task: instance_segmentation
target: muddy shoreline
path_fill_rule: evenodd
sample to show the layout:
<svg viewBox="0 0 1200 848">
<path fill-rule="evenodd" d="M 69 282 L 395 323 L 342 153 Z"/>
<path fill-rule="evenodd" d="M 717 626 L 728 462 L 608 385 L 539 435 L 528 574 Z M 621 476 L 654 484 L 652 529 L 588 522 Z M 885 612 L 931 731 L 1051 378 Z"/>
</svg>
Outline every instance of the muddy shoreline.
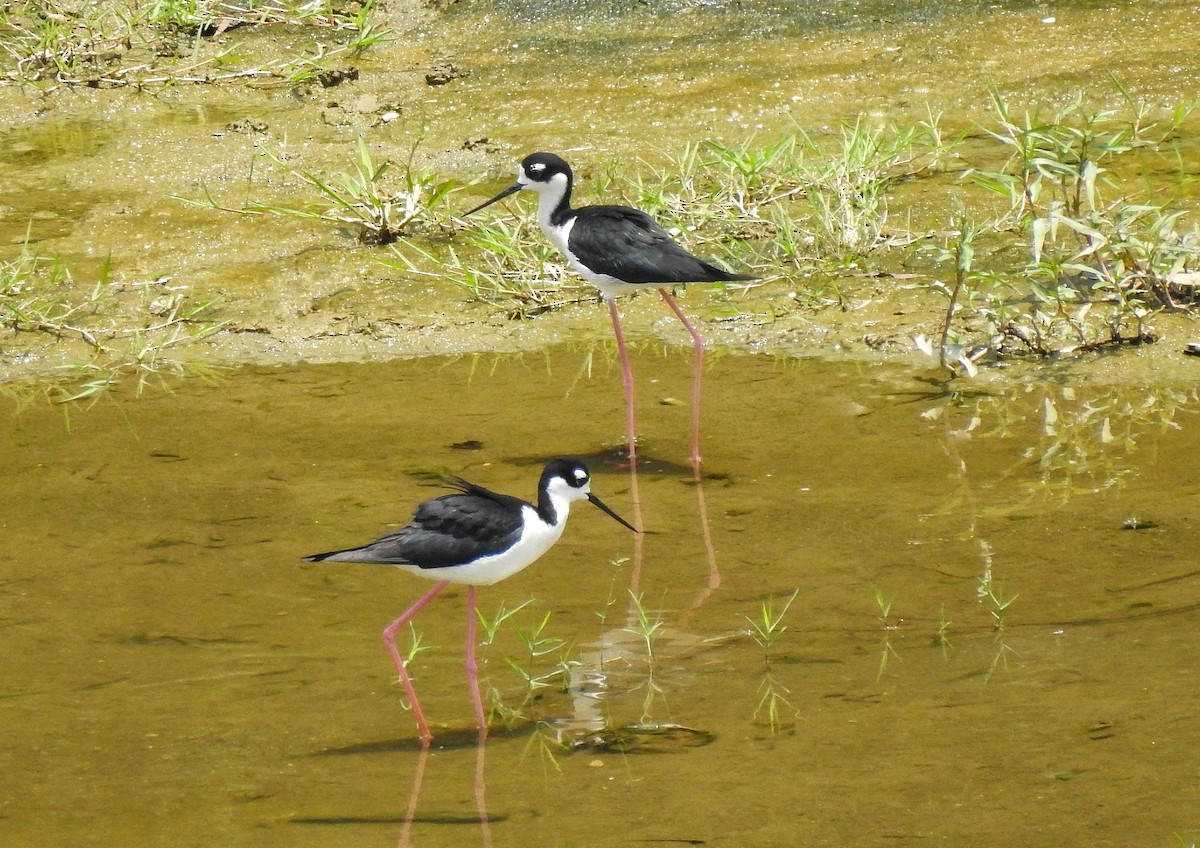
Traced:
<svg viewBox="0 0 1200 848">
<path fill-rule="evenodd" d="M 466 183 L 503 177 L 530 146 L 569 152 L 584 171 L 617 158 L 649 163 L 701 136 L 734 140 L 780 132 L 794 124 L 819 131 L 862 118 L 900 122 L 937 111 L 953 126 L 968 126 L 986 110 L 989 85 L 1029 103 L 1087 90 L 1101 102 L 1114 97 L 1106 73 L 1119 73 L 1130 90 L 1167 104 L 1200 87 L 1200 63 L 1180 33 L 1200 30 L 1200 13 L 1182 3 L 1063 10 L 1051 17 L 1031 9 L 993 11 L 984 17 L 999 37 L 985 42 L 960 37 L 978 25 L 969 15 L 914 13 L 903 19 L 863 18 L 804 29 L 777 16 L 750 33 L 747 11 L 683 4 L 607 13 L 607 36 L 585 37 L 584 20 L 594 9 L 553 18 L 563 27 L 539 28 L 505 3 L 457 3 L 438 10 L 405 1 L 380 10 L 395 38 L 342 65 L 330 79 L 296 87 L 238 84 L 131 87 L 0 85 L 0 160 L 12 177 L 0 196 L 5 259 L 28 248 L 62 259 L 75 286 L 133 286 L 164 277 L 196 304 L 212 300 L 222 331 L 171 356 L 222 365 L 377 359 L 472 352 L 529 350 L 560 342 L 604 340 L 608 326 L 591 296 L 531 320 L 515 321 L 440 280 L 405 275 L 377 264 L 378 251 L 323 223 L 217 213 L 175 200 L 208 192 L 233 207 L 253 198 L 285 203 L 304 188 L 263 162 L 263 150 L 318 173 L 344 171 L 358 136 L 389 162 L 403 162 L 415 146 L 418 165 Z M 904 279 L 872 274 L 844 277 L 842 304 L 822 307 L 792 296 L 809 282 L 795 271 L 766 275 L 764 286 L 733 297 L 691 287 L 683 299 L 714 345 L 752 352 L 893 359 L 931 366 L 911 339 L 938 333 L 944 303 L 924 289 L 934 272 L 922 268 Z M 1158 343 L 1075 360 L 1106 374 L 1190 376 L 1200 361 L 1181 354 L 1196 332 L 1185 317 L 1161 314 L 1150 322 Z M 5 340 L 0 366 L 7 380 L 36 377 L 64 364 L 89 360 L 90 348 L 78 339 L 23 333 Z M 198 50 L 281 48 L 312 35 L 296 30 L 239 27 L 199 45 Z M 680 333 L 648 299 L 635 297 L 624 306 L 634 340 L 681 342 Z M 672 16 L 675 40 L 646 36 L 645 26 Z M 450 200 L 464 208 L 484 191 L 467 187 Z M 1041 363 L 1027 359 L 997 373 L 1024 371 Z M 1069 62 L 1057 47 L 1074 43 Z"/>
</svg>

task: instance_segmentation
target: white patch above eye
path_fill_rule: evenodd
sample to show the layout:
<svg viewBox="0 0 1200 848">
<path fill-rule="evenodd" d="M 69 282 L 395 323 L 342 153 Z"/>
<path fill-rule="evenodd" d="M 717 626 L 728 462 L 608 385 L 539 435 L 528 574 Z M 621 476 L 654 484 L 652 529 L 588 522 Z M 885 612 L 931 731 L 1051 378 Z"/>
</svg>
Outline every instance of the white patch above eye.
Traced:
<svg viewBox="0 0 1200 848">
<path fill-rule="evenodd" d="M 587 472 L 578 468 L 574 470 L 574 475 L 577 481 L 581 481 L 586 480 L 588 476 Z"/>
</svg>

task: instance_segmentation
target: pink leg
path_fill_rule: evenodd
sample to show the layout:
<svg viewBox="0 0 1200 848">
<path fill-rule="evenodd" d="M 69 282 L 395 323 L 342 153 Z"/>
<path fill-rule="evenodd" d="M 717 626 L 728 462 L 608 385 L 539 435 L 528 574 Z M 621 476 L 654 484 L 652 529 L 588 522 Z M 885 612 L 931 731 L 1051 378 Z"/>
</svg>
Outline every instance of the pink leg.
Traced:
<svg viewBox="0 0 1200 848">
<path fill-rule="evenodd" d="M 626 399 L 626 415 L 628 454 L 631 467 L 636 465 L 636 438 L 634 404 L 634 381 L 615 299 L 609 298 L 608 303 L 622 369 L 622 376 Z"/>
<path fill-rule="evenodd" d="M 627 440 L 630 474 L 630 492 L 632 512 L 632 523 L 640 530 L 643 526 L 638 483 L 636 457 L 636 438 L 634 404 L 634 385 L 632 372 L 620 322 L 618 310 L 614 299 L 610 298 L 608 303 L 622 368 L 622 376 L 626 399 L 626 412 Z M 635 534 L 631 573 L 631 585 L 636 592 L 640 586 L 640 576 L 642 557 L 643 533 Z"/>
<path fill-rule="evenodd" d="M 400 677 L 400 681 L 405 690 L 417 723 L 421 739 L 425 742 L 433 738 L 430 732 L 410 677 L 396 644 L 397 633 L 438 594 L 448 585 L 448 581 L 440 581 L 405 612 L 382 631 L 382 639 L 391 657 Z"/>
<path fill-rule="evenodd" d="M 701 391 L 705 344 L 703 339 L 674 299 L 666 289 L 659 289 L 660 293 L 669 307 L 682 323 L 693 339 L 694 351 L 694 363 L 692 409 L 692 437 L 691 460 L 694 470 L 698 472 L 701 464 L 700 443 L 700 421 Z"/>
<path fill-rule="evenodd" d="M 465 667 L 472 695 L 477 728 L 483 736 L 487 729 L 479 686 L 476 658 L 476 599 L 477 587 L 468 584 L 467 591 L 467 636 Z"/>
</svg>

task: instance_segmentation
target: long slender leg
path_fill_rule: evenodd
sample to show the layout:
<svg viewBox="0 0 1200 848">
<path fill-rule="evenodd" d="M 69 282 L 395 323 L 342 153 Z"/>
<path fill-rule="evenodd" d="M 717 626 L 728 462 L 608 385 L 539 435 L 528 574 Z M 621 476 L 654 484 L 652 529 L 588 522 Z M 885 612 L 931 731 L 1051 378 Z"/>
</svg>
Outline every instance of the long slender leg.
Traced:
<svg viewBox="0 0 1200 848">
<path fill-rule="evenodd" d="M 692 434 L 691 461 L 694 469 L 697 473 L 701 464 L 700 443 L 700 425 L 701 393 L 705 344 L 703 339 L 666 288 L 661 288 L 660 293 L 667 304 L 684 326 L 693 339 L 694 351 L 693 391 L 692 404 Z"/>
<path fill-rule="evenodd" d="M 636 438 L 634 404 L 634 385 L 632 371 L 625 343 L 615 299 L 609 298 L 608 303 L 622 368 L 622 376 L 626 399 L 626 412 L 627 440 L 630 475 L 630 492 L 633 524 L 640 530 L 644 527 L 643 523 L 638 482 L 636 454 Z M 630 576 L 631 590 L 635 592 L 640 591 L 640 577 L 643 554 L 644 535 L 640 532 L 635 534 Z"/>
<path fill-rule="evenodd" d="M 636 440 L 634 398 L 634 382 L 627 349 L 621 327 L 618 309 L 614 298 L 609 298 L 608 303 L 622 369 L 622 376 L 626 402 L 626 416 L 628 451 L 630 466 L 636 465 Z"/>
<path fill-rule="evenodd" d="M 440 581 L 398 618 L 382 630 L 382 638 L 397 670 L 417 723 L 421 739 L 425 742 L 433 738 L 430 732 L 410 677 L 396 644 L 396 634 L 403 627 L 447 586 L 449 581 Z"/>
<path fill-rule="evenodd" d="M 464 663 L 472 695 L 477 728 L 482 736 L 486 734 L 487 727 L 484 714 L 478 679 L 478 670 L 476 660 L 476 640 L 477 600 L 476 596 L 477 588 L 473 585 L 467 585 L 467 633 L 466 658 Z"/>
</svg>

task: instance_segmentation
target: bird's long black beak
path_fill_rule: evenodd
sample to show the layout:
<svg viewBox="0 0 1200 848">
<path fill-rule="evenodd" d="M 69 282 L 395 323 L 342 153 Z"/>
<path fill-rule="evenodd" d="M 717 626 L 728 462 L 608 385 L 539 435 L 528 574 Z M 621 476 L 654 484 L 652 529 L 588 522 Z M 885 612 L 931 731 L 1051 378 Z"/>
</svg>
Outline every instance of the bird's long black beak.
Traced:
<svg viewBox="0 0 1200 848">
<path fill-rule="evenodd" d="M 462 214 L 464 217 L 480 210 L 503 199 L 508 196 L 519 191 L 524 187 L 519 183 L 514 183 L 494 197 Z"/>
<path fill-rule="evenodd" d="M 640 532 L 632 525 L 612 510 L 597 497 L 589 492 L 587 499 L 595 506 L 629 529 L 636 533 Z"/>
</svg>

